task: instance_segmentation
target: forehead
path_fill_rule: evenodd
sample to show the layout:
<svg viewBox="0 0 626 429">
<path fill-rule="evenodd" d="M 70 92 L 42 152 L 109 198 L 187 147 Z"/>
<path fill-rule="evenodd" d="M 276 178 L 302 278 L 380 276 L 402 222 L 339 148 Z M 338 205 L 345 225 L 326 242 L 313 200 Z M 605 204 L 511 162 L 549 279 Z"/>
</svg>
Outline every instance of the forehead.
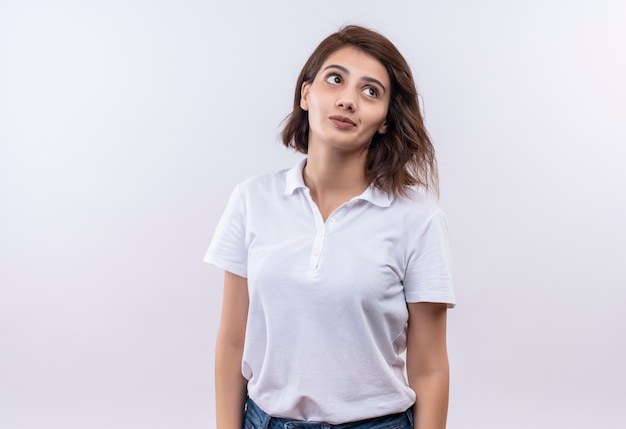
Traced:
<svg viewBox="0 0 626 429">
<path fill-rule="evenodd" d="M 384 65 L 377 59 L 371 55 L 363 51 L 353 47 L 348 46 L 340 49 L 329 55 L 321 66 L 320 72 L 329 66 L 336 65 L 346 68 L 350 74 L 358 78 L 367 77 L 374 78 L 382 82 L 383 84 L 388 85 L 390 81 L 388 73 Z"/>
</svg>

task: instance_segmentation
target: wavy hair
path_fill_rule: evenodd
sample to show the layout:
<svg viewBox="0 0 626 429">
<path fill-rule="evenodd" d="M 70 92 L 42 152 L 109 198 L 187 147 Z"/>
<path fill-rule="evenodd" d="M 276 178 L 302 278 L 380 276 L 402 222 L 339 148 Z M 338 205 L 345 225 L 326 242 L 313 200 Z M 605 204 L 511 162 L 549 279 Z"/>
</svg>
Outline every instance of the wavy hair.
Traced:
<svg viewBox="0 0 626 429">
<path fill-rule="evenodd" d="M 411 70 L 406 61 L 395 46 L 381 34 L 360 26 L 350 25 L 342 28 L 322 41 L 316 48 L 303 67 L 297 79 L 292 112 L 287 116 L 282 133 L 282 140 L 284 145 L 306 154 L 308 150 L 308 137 L 309 129 L 308 112 L 301 109 L 300 102 L 303 82 L 312 83 L 324 62 L 332 54 L 343 47 L 353 47 L 377 59 L 387 70 L 391 83 L 390 102 L 386 119 L 387 131 L 383 134 L 375 133 L 368 147 L 365 169 L 365 175 L 370 184 L 392 195 L 407 195 L 410 187 L 419 186 L 438 194 L 439 188 L 437 166 L 434 148 L 424 124 L 418 101 L 418 95 Z"/>
</svg>

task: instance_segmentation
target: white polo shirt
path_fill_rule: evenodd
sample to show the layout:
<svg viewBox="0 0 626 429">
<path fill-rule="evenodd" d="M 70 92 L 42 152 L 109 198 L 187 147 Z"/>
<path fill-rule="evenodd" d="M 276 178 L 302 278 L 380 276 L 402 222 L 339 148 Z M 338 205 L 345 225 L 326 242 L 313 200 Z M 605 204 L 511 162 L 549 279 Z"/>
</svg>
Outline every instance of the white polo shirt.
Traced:
<svg viewBox="0 0 626 429">
<path fill-rule="evenodd" d="M 394 197 L 372 187 L 335 210 L 324 222 L 303 181 L 304 160 L 294 168 L 247 180 L 235 188 L 219 223 L 204 260 L 249 280 L 249 310 L 242 366 L 250 398 L 271 416 L 340 424 L 404 411 L 414 403 L 415 397 L 405 378 L 403 353 L 406 347 L 407 302 L 442 302 L 454 307 L 446 218 L 435 201 L 415 189 L 410 198 Z"/>
</svg>

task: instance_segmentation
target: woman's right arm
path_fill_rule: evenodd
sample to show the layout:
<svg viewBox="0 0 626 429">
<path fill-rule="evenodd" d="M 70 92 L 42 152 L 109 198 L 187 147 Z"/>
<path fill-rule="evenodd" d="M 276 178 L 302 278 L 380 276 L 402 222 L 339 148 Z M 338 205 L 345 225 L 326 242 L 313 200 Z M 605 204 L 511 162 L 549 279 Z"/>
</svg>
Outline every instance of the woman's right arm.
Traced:
<svg viewBox="0 0 626 429">
<path fill-rule="evenodd" d="M 217 429 L 242 429 L 247 381 L 242 374 L 242 359 L 249 301 L 248 294 L 247 279 L 225 271 L 223 299 L 221 319 L 217 337 L 215 363 L 216 409 L 216 417 Z"/>
</svg>

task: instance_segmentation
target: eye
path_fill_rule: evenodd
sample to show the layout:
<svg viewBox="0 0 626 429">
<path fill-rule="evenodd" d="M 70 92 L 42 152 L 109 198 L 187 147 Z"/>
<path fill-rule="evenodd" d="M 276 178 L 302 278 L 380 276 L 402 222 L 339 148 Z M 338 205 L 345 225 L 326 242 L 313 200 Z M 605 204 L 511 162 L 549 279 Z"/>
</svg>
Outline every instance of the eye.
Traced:
<svg viewBox="0 0 626 429">
<path fill-rule="evenodd" d="M 326 83 L 327 82 L 333 85 L 339 85 L 341 82 L 341 78 L 338 74 L 332 73 L 334 74 L 330 74 L 326 79 Z"/>
<path fill-rule="evenodd" d="M 373 98 L 377 98 L 379 94 L 379 92 L 377 88 L 369 86 L 370 87 L 366 87 L 362 92 L 366 95 Z"/>
</svg>

